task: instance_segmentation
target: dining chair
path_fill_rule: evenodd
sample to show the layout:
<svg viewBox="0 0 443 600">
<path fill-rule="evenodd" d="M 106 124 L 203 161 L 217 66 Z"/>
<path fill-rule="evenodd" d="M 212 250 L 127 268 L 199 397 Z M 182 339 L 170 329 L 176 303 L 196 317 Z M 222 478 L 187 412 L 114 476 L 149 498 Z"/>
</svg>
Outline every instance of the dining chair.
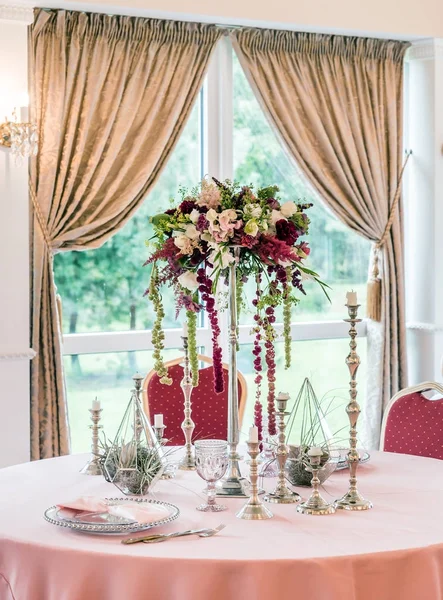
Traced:
<svg viewBox="0 0 443 600">
<path fill-rule="evenodd" d="M 380 450 L 390 452 L 414 455 L 435 458 L 443 460 L 443 385 L 432 382 L 425 382 L 416 386 L 406 388 L 394 395 L 385 411 L 382 424 Z M 437 392 L 440 397 L 436 399 L 427 397 L 427 392 Z"/>
<path fill-rule="evenodd" d="M 183 376 L 183 356 L 165 363 L 169 374 L 173 381 L 171 386 L 161 384 L 158 376 L 154 370 L 150 371 L 144 381 L 142 391 L 144 410 L 149 420 L 153 422 L 155 414 L 163 414 L 166 427 L 165 436 L 168 445 L 180 445 L 183 441 L 183 434 L 181 424 L 184 418 L 184 395 L 180 386 Z M 193 439 L 227 439 L 228 397 L 228 365 L 223 363 L 224 392 L 216 394 L 213 389 L 213 368 L 212 359 L 206 356 L 198 355 L 199 362 L 209 365 L 200 369 L 198 386 L 193 388 L 191 397 L 192 407 L 192 419 L 195 424 Z M 246 403 L 247 385 L 244 376 L 238 371 L 239 427 L 241 427 Z"/>
</svg>

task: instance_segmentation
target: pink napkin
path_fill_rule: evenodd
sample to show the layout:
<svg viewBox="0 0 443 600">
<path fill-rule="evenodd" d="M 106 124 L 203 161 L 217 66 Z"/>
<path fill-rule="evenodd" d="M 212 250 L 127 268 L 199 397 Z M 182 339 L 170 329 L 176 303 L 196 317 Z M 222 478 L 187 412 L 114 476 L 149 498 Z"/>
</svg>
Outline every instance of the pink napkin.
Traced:
<svg viewBox="0 0 443 600">
<path fill-rule="evenodd" d="M 76 501 L 57 504 L 58 509 L 63 510 L 63 514 L 70 518 L 78 516 L 82 513 L 106 513 L 143 524 L 162 519 L 168 514 L 168 509 L 163 506 L 149 503 L 137 505 L 126 505 L 124 504 L 112 506 L 108 505 L 104 500 L 90 496 L 79 497 Z"/>
</svg>

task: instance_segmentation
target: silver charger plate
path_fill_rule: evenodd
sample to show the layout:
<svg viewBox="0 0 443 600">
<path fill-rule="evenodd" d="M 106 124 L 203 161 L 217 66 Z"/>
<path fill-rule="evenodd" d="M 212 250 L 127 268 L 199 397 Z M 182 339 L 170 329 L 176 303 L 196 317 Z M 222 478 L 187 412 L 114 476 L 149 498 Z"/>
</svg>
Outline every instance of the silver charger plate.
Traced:
<svg viewBox="0 0 443 600">
<path fill-rule="evenodd" d="M 349 451 L 349 448 L 339 448 L 340 455 L 336 469 L 337 471 L 342 470 L 348 468 L 346 456 Z M 370 454 L 366 451 L 362 449 L 357 449 L 360 456 L 360 464 L 364 464 L 370 460 Z"/>
<path fill-rule="evenodd" d="M 155 500 L 139 498 L 106 498 L 105 501 L 110 505 L 121 505 L 153 504 L 161 506 L 167 509 L 168 513 L 163 518 L 147 523 L 142 524 L 137 522 L 104 513 L 91 513 L 83 517 L 69 517 L 63 516 L 63 509 L 53 506 L 47 509 L 44 514 L 45 520 L 51 524 L 82 532 L 100 534 L 113 535 L 131 533 L 142 531 L 161 525 L 168 523 L 178 518 L 180 511 L 175 505 L 165 502 Z"/>
</svg>

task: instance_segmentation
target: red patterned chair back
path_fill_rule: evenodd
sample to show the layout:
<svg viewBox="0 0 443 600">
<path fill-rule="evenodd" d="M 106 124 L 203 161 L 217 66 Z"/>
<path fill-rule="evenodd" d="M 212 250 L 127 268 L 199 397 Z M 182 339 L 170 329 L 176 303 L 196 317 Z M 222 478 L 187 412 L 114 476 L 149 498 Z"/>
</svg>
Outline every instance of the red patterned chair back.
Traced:
<svg viewBox="0 0 443 600">
<path fill-rule="evenodd" d="M 443 398 L 430 400 L 423 395 L 425 391 L 434 390 L 443 396 L 443 387 L 435 383 L 427 382 L 415 387 L 403 390 L 394 396 L 387 408 L 383 419 L 380 450 L 389 452 L 400 453 L 435 458 L 443 460 Z"/>
<path fill-rule="evenodd" d="M 181 428 L 181 424 L 184 418 L 184 397 L 180 384 L 183 376 L 182 357 L 165 363 L 173 382 L 170 386 L 161 384 L 158 375 L 152 370 L 144 380 L 143 391 L 143 397 L 144 409 L 151 423 L 154 423 L 154 414 L 163 414 L 166 427 L 165 436 L 169 445 L 181 445 L 184 441 L 184 436 Z M 191 397 L 192 407 L 192 418 L 196 425 L 193 435 L 193 439 L 227 439 L 228 391 L 228 366 L 223 364 L 224 392 L 216 394 L 213 388 L 213 372 L 212 359 L 199 354 L 199 360 L 210 365 L 199 371 L 199 385 L 193 389 Z M 242 374 L 238 371 L 239 423 L 241 427 L 246 401 L 246 382 Z"/>
</svg>

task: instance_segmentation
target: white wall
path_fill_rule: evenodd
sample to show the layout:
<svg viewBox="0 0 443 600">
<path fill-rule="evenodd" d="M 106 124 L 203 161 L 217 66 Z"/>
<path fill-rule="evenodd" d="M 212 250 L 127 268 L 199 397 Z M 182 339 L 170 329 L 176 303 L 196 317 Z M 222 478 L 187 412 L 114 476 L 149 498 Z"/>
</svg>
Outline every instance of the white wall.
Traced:
<svg viewBox="0 0 443 600">
<path fill-rule="evenodd" d="M 427 380 L 442 381 L 443 331 L 443 159 L 442 151 L 443 143 L 443 40 L 430 40 L 411 47 L 407 66 L 408 100 L 406 111 L 406 122 L 408 130 L 407 146 L 414 151 L 408 168 L 406 240 L 406 305 L 407 313 L 409 378 L 411 386 Z"/>
<path fill-rule="evenodd" d="M 81 0 L 37 0 L 37 5 L 49 7 L 63 7 L 80 10 L 127 14 L 137 14 L 163 18 L 179 18 L 187 20 L 199 20 L 237 24 L 247 24 L 290 29 L 313 30 L 326 32 L 399 37 L 409 39 L 414 36 L 419 37 L 443 37 L 443 2 L 439 0 L 401 0 L 318 0 L 314 1 L 300 0 L 141 0 L 94 0 L 88 4 Z"/>
<path fill-rule="evenodd" d="M 29 460 L 29 357 L 33 354 L 29 350 L 29 255 L 27 172 L 27 165 L 17 165 L 7 149 L 0 147 L 0 467 Z M 5 115 L 10 116 L 11 107 L 23 101 L 23 96 L 27 91 L 27 34 L 26 23 L 10 22 L 0 19 L 0 123 Z"/>
</svg>

